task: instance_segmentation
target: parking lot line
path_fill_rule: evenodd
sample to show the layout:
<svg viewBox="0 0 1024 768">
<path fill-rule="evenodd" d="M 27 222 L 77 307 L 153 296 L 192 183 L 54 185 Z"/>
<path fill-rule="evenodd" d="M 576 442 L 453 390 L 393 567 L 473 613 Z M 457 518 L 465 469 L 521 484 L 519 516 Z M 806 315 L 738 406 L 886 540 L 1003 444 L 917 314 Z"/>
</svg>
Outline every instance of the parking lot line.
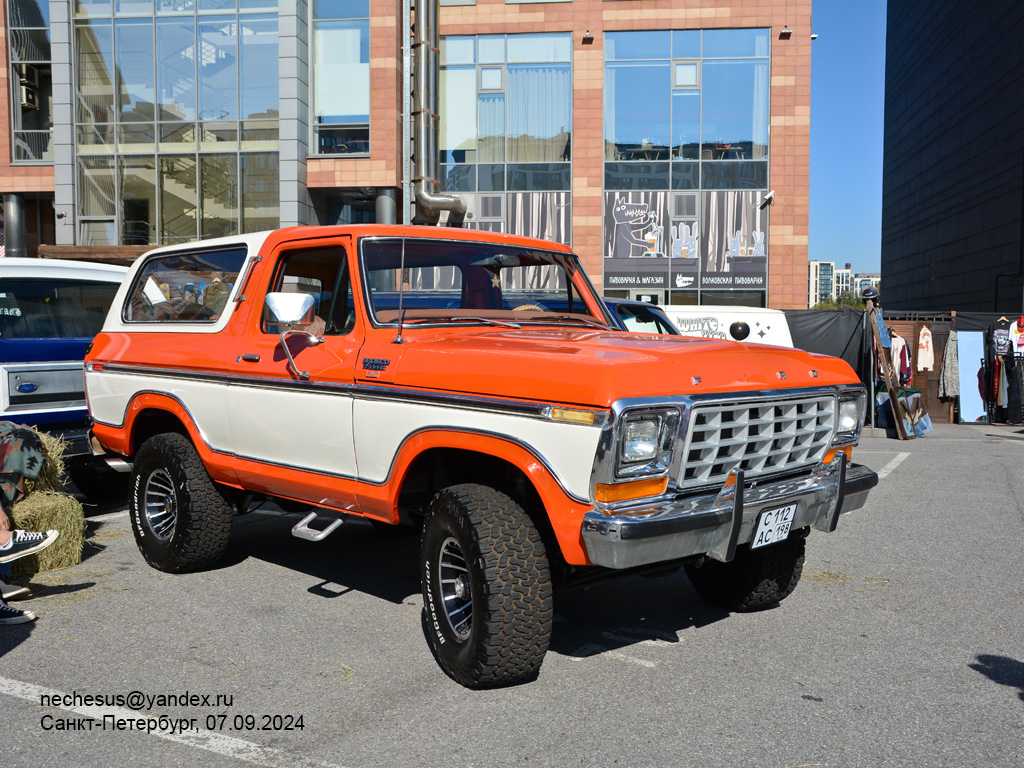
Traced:
<svg viewBox="0 0 1024 768">
<path fill-rule="evenodd" d="M 163 731 L 155 727 L 151 730 L 135 728 L 130 729 L 137 734 L 153 736 L 242 761 L 272 768 L 340 768 L 329 764 L 296 757 L 275 749 L 200 728 L 172 734 L 170 727 Z M 161 715 L 155 717 L 132 709 L 112 706 L 41 706 L 42 697 L 60 697 L 65 700 L 71 700 L 72 696 L 59 691 L 16 680 L 0 677 L 0 693 L 32 702 L 46 711 L 58 709 L 104 723 L 104 717 L 136 722 L 142 720 L 160 723 Z M 176 720 L 171 716 L 162 716 L 168 720 Z"/>
<path fill-rule="evenodd" d="M 878 476 L 879 480 L 882 480 L 898 467 L 903 461 L 912 454 L 905 452 L 900 452 L 893 459 L 888 462 L 882 470 L 878 472 Z"/>
</svg>

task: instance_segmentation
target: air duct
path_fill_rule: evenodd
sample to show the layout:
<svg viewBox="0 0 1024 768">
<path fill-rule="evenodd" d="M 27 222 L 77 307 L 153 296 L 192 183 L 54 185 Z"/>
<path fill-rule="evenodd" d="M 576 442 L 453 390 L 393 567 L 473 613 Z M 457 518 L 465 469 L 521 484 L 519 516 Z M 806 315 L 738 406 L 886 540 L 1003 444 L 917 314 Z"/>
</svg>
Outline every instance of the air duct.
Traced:
<svg viewBox="0 0 1024 768">
<path fill-rule="evenodd" d="M 414 198 L 417 206 L 416 223 L 437 224 L 441 211 L 449 211 L 448 226 L 459 227 L 463 225 L 467 209 L 465 201 L 457 195 L 439 193 L 438 169 L 439 101 L 439 0 L 417 0 L 414 26 L 413 59 L 414 74 L 413 93 L 413 174 Z"/>
</svg>

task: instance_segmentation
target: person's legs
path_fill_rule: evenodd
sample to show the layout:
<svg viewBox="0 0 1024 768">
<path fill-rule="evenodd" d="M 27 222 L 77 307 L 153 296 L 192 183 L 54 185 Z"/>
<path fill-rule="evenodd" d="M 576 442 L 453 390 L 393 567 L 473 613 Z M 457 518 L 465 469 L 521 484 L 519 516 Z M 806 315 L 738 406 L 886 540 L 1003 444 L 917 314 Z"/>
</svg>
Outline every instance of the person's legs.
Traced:
<svg viewBox="0 0 1024 768">
<path fill-rule="evenodd" d="M 16 599 L 30 595 L 30 590 L 26 587 L 12 583 L 12 570 L 10 564 L 4 563 L 0 565 L 0 597 L 5 601 Z"/>
<path fill-rule="evenodd" d="M 25 531 L 18 529 L 11 533 L 6 544 L 0 543 L 0 563 L 7 563 L 25 556 L 38 553 L 52 544 L 57 538 L 60 533 L 56 530 L 51 530 L 44 532 Z"/>
<path fill-rule="evenodd" d="M 0 598 L 0 625 L 8 625 L 19 624 L 29 622 L 36 618 L 35 614 L 31 611 L 17 609 L 10 606 Z"/>
</svg>

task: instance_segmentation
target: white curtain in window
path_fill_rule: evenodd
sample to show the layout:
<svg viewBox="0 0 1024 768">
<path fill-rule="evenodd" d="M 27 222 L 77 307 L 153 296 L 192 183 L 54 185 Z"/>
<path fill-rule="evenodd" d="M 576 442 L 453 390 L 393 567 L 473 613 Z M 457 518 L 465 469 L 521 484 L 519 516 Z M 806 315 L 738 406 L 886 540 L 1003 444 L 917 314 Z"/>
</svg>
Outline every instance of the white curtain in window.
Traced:
<svg viewBox="0 0 1024 768">
<path fill-rule="evenodd" d="M 753 86 L 753 127 L 752 138 L 753 142 L 752 155 L 754 159 L 766 158 L 768 154 L 769 108 L 769 95 L 768 62 L 754 64 L 753 70 L 754 81 Z"/>
<path fill-rule="evenodd" d="M 343 29 L 320 26 L 314 33 L 316 83 L 315 88 L 315 109 L 318 118 L 327 117 L 323 122 L 330 122 L 346 116 L 368 116 L 370 109 L 369 89 L 370 85 L 370 65 L 360 61 L 361 55 L 360 41 L 361 31 L 357 28 Z"/>
<path fill-rule="evenodd" d="M 441 71 L 439 101 L 441 119 L 439 130 L 439 149 L 444 152 L 463 151 L 466 155 L 455 158 L 457 162 L 475 162 L 473 152 L 476 148 L 477 122 L 476 67 L 450 67 Z"/>
<path fill-rule="evenodd" d="M 508 105 L 508 163 L 534 162 L 562 162 L 571 130 L 571 72 L 569 66 L 524 66 L 509 66 L 506 93 Z"/>
</svg>

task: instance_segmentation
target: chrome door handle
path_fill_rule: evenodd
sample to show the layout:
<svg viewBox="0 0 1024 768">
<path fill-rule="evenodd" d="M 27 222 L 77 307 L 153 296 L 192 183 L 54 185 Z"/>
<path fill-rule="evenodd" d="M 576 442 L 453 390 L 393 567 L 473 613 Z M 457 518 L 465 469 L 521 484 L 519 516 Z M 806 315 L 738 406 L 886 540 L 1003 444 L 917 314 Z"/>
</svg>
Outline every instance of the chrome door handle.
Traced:
<svg viewBox="0 0 1024 768">
<path fill-rule="evenodd" d="M 243 354 L 236 358 L 236 362 L 240 362 L 242 361 L 254 363 L 260 361 L 260 355 L 258 354 L 248 353 L 250 354 Z"/>
</svg>

